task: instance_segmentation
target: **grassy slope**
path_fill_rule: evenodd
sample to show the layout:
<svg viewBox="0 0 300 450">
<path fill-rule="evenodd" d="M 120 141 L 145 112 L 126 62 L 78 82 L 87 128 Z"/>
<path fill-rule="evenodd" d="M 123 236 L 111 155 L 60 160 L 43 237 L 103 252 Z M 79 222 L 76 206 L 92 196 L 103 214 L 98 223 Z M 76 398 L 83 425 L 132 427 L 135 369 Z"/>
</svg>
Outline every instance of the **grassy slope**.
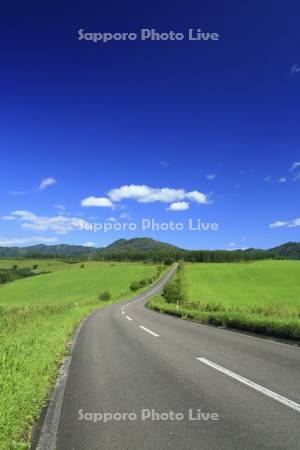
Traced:
<svg viewBox="0 0 300 450">
<path fill-rule="evenodd" d="M 176 308 L 175 304 L 167 304 L 162 297 L 157 297 L 150 302 L 150 306 L 155 309 L 175 314 L 182 317 L 191 318 L 207 323 L 252 331 L 285 338 L 300 339 L 300 261 L 262 261 L 243 264 L 190 264 L 185 266 L 185 271 L 188 299 Z"/>
<path fill-rule="evenodd" d="M 86 263 L 84 269 L 80 269 L 78 265 L 71 265 L 53 261 L 54 273 L 20 280 L 0 287 L 0 303 L 2 307 L 0 311 L 0 450 L 28 448 L 32 425 L 37 418 L 44 403 L 46 394 L 49 390 L 51 383 L 56 377 L 58 365 L 66 351 L 66 342 L 80 321 L 90 312 L 106 305 L 97 301 L 97 294 L 107 289 L 111 291 L 113 301 L 130 292 L 129 287 L 130 283 L 155 274 L 156 266 L 121 263 L 114 266 L 108 263 Z"/>
<path fill-rule="evenodd" d="M 194 265 L 190 264 L 185 266 L 185 273 L 188 291 L 188 296 L 190 301 L 198 301 L 201 303 L 220 303 L 226 307 L 235 306 L 243 307 L 254 306 L 276 306 L 293 310 L 300 310 L 300 262 L 296 261 L 261 261 L 257 262 L 242 264 L 209 264 L 205 265 L 197 264 Z"/>
<path fill-rule="evenodd" d="M 5 305 L 10 306 L 14 305 L 35 304 L 46 304 L 77 302 L 84 302 L 95 299 L 97 294 L 107 289 L 110 290 L 113 300 L 129 293 L 129 285 L 134 281 L 149 277 L 155 274 L 155 267 L 147 265 L 139 265 L 132 263 L 117 263 L 113 265 L 110 263 L 102 263 L 90 262 L 85 264 L 85 269 L 80 268 L 80 264 L 59 264 L 48 270 L 56 270 L 52 273 L 18 280 L 13 283 L 9 283 L 0 287 L 0 305 Z"/>
</svg>

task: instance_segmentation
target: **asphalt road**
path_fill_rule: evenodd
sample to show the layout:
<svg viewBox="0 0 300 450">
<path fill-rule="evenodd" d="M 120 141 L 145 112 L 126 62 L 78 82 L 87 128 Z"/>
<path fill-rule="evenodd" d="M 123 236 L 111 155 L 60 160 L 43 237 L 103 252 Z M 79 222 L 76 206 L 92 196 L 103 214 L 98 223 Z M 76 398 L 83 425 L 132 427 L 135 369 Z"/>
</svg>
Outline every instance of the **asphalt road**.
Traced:
<svg viewBox="0 0 300 450">
<path fill-rule="evenodd" d="M 57 446 L 58 450 L 135 449 L 251 449 L 300 449 L 300 349 L 289 345 L 272 342 L 244 334 L 197 324 L 154 312 L 144 308 L 149 294 L 126 303 L 110 306 L 91 315 L 82 326 L 74 351 L 66 384 L 59 424 Z"/>
</svg>

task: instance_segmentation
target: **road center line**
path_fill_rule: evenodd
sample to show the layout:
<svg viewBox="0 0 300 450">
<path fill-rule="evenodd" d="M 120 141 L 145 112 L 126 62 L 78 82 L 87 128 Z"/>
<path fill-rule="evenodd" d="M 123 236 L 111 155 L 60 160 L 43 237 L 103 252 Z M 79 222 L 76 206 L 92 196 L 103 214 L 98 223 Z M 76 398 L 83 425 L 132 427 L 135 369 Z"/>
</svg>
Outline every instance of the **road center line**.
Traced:
<svg viewBox="0 0 300 450">
<path fill-rule="evenodd" d="M 158 337 L 160 336 L 156 333 L 141 325 L 139 325 L 139 329 L 140 328 L 152 335 L 156 337 Z"/>
<path fill-rule="evenodd" d="M 300 404 L 297 403 L 270 390 L 235 373 L 204 358 L 199 358 L 195 358 L 205 364 L 225 374 L 230 377 L 235 379 L 261 393 L 281 403 L 298 412 L 300 412 Z"/>
<path fill-rule="evenodd" d="M 130 321 L 132 321 L 132 318 L 128 316 L 126 316 L 126 319 Z"/>
</svg>

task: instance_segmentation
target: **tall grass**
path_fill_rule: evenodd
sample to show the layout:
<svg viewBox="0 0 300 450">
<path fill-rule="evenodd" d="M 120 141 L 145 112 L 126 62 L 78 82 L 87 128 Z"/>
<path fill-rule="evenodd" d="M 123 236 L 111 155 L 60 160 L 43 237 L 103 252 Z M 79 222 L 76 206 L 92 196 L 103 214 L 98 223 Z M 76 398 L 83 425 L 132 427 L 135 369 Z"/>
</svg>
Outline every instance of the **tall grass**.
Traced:
<svg viewBox="0 0 300 450">
<path fill-rule="evenodd" d="M 227 308 L 216 305 L 206 305 L 202 308 L 188 305 L 180 305 L 177 309 L 176 305 L 166 303 L 162 297 L 156 297 L 149 302 L 149 306 L 155 310 L 175 315 L 185 319 L 193 319 L 203 323 L 239 329 L 281 338 L 300 340 L 300 321 L 299 314 L 286 314 L 286 311 L 278 311 L 274 314 L 267 310 L 263 313 L 262 309 L 258 314 L 251 311 Z"/>
<path fill-rule="evenodd" d="M 75 328 L 83 318 L 96 307 L 101 307 L 105 304 L 87 304 L 83 306 L 67 305 L 23 306 L 6 310 L 2 308 L 0 315 L 0 404 L 0 450 L 28 448 L 28 443 L 32 426 L 38 416 L 45 401 L 45 395 L 56 375 L 58 366 L 66 352 L 66 341 L 72 334 Z"/>
</svg>

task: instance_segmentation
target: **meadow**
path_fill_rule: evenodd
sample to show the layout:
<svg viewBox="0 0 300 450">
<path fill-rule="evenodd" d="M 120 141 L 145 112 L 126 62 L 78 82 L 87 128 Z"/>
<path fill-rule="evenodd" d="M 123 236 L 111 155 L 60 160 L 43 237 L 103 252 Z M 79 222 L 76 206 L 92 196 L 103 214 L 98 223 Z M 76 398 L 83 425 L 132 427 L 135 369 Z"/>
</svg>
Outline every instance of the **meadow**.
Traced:
<svg viewBox="0 0 300 450">
<path fill-rule="evenodd" d="M 226 307 L 243 307 L 247 308 L 264 307 L 288 309 L 291 311 L 299 311 L 300 307 L 300 261 L 288 261 L 270 260 L 247 263 L 229 264 L 224 263 L 218 264 L 189 264 L 185 266 L 185 273 L 187 288 L 188 301 L 194 301 L 207 303 L 219 303 Z"/>
<path fill-rule="evenodd" d="M 82 263 L 70 264 L 63 263 L 59 261 L 41 264 L 37 262 L 38 266 L 37 271 L 43 270 L 47 271 L 51 271 L 51 273 L 24 279 L 18 280 L 13 283 L 8 283 L 0 287 L 0 305 L 10 306 L 27 304 L 34 305 L 38 305 L 42 303 L 58 304 L 74 302 L 79 303 L 95 300 L 97 294 L 108 289 L 110 292 L 113 300 L 126 296 L 130 293 L 129 287 L 132 282 L 155 275 L 155 266 L 145 265 L 147 264 L 125 263 L 87 262 L 83 263 L 84 268 L 81 267 Z"/>
<path fill-rule="evenodd" d="M 167 303 L 163 297 L 157 297 L 150 302 L 150 306 L 155 309 L 175 314 L 185 318 L 189 318 L 210 324 L 241 329 L 289 339 L 300 339 L 300 261 L 290 261 L 269 260 L 244 263 L 186 264 L 184 270 L 185 296 L 179 302 L 178 307 L 171 302 Z"/>
<path fill-rule="evenodd" d="M 154 280 L 157 275 L 157 266 L 134 263 L 119 263 L 85 262 L 82 268 L 82 263 L 70 264 L 54 260 L 0 260 L 0 268 L 8 268 L 15 263 L 19 267 L 31 267 L 38 264 L 37 271 L 52 271 L 48 273 L 18 280 L 0 286 L 0 446 L 0 450 L 25 449 L 30 448 L 30 439 L 33 425 L 38 418 L 57 375 L 59 366 L 67 350 L 67 342 L 82 319 L 92 311 L 124 298 L 135 295 L 130 289 L 131 283 L 150 278 Z M 99 294 L 108 290 L 111 296 L 108 302 L 99 301 Z"/>
</svg>

